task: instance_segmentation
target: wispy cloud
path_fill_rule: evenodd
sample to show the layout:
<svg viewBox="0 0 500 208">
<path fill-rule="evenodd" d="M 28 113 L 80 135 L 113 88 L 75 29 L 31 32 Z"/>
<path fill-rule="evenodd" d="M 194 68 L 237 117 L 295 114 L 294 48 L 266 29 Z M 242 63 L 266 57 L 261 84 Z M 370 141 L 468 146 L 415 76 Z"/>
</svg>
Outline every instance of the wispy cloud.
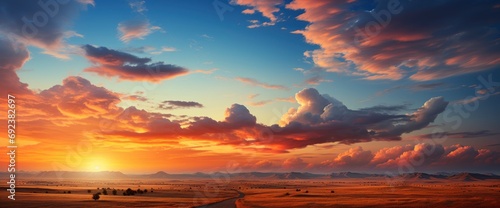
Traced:
<svg viewBox="0 0 500 208">
<path fill-rule="evenodd" d="M 332 82 L 332 80 L 327 79 L 323 78 L 320 76 L 313 76 L 315 77 L 311 77 L 305 80 L 304 83 L 310 85 L 318 85 L 322 83 L 323 82 Z"/>
<path fill-rule="evenodd" d="M 154 26 L 150 25 L 149 20 L 141 20 L 135 19 L 133 20 L 126 21 L 119 23 L 117 28 L 120 34 L 120 40 L 126 43 L 127 43 L 134 39 L 142 39 L 155 31 L 163 30 L 158 26 Z"/>
<path fill-rule="evenodd" d="M 236 80 L 249 85 L 256 86 L 269 89 L 286 90 L 288 90 L 288 88 L 282 85 L 277 85 L 265 83 L 252 78 L 238 77 L 234 79 Z"/>
<path fill-rule="evenodd" d="M 406 78 L 422 81 L 442 79 L 448 77 L 491 69 L 500 65 L 497 33 L 496 20 L 500 18 L 496 1 L 482 1 L 478 3 L 465 0 L 448 0 L 430 3 L 419 1 L 401 1 L 394 8 L 394 13 L 390 14 L 386 22 L 379 24 L 374 16 L 383 12 L 387 12 L 387 1 L 381 2 L 368 10 L 364 8 L 357 7 L 359 1 L 341 1 L 319 0 L 312 3 L 308 0 L 293 0 L 285 8 L 304 12 L 297 16 L 297 20 L 305 21 L 309 23 L 306 28 L 292 32 L 303 35 L 308 43 L 321 47 L 311 51 L 306 51 L 305 56 L 314 62 L 315 66 L 330 72 L 335 72 L 360 76 L 368 80 L 388 79 L 395 80 Z M 473 21 L 468 21 L 471 16 L 478 17 Z M 430 22 L 434 24 L 425 24 Z"/>
</svg>

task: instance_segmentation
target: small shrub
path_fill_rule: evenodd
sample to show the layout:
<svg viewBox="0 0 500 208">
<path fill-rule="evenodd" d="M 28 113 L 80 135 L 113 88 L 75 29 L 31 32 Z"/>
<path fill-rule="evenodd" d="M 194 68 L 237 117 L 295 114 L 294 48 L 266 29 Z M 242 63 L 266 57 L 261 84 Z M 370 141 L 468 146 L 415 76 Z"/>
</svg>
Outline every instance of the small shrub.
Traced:
<svg viewBox="0 0 500 208">
<path fill-rule="evenodd" d="M 93 194 L 92 200 L 93 199 L 96 201 L 100 199 L 100 194 L 98 193 L 94 194 Z"/>
</svg>

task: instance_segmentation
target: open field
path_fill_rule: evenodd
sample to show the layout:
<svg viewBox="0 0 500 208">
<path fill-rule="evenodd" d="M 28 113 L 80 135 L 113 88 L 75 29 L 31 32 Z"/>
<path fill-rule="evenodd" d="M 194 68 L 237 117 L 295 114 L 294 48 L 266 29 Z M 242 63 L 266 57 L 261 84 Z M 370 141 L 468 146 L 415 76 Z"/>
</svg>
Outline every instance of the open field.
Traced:
<svg viewBox="0 0 500 208">
<path fill-rule="evenodd" d="M 272 184 L 268 183 L 248 183 L 248 189 L 244 189 L 245 198 L 237 202 L 238 206 L 243 208 L 250 207 L 360 207 L 366 206 L 373 207 L 500 207 L 500 181 L 490 182 L 449 182 L 421 182 L 409 183 L 404 185 L 391 187 L 382 181 L 367 181 L 352 180 L 348 181 L 297 181 L 281 182 Z"/>
<path fill-rule="evenodd" d="M 207 179 L 197 180 L 151 180 L 59 181 L 44 180 L 34 181 L 20 181 L 16 190 L 16 201 L 7 200 L 7 192 L 2 193 L 0 204 L 4 207 L 149 207 L 194 207 L 210 204 L 206 207 L 237 207 L 241 208 L 258 207 L 360 207 L 364 206 L 377 207 L 500 207 L 500 180 L 470 181 L 429 180 L 411 181 L 392 186 L 382 179 L 302 180 L 231 180 L 226 183 Z M 147 193 L 130 196 L 123 196 L 122 192 L 128 188 L 141 190 L 148 189 Z M 96 201 L 92 200 L 92 193 L 102 192 L 102 188 L 106 188 L 108 195 L 101 195 L 100 199 Z M 117 195 L 112 195 L 112 189 L 117 189 Z"/>
</svg>

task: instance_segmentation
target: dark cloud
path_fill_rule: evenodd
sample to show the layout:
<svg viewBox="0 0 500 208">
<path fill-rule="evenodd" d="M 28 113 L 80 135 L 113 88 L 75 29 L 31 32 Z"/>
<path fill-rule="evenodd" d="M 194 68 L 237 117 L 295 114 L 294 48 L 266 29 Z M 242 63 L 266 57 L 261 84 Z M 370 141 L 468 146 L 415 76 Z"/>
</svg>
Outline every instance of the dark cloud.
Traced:
<svg viewBox="0 0 500 208">
<path fill-rule="evenodd" d="M 28 88 L 28 84 L 21 83 L 16 71 L 19 70 L 30 57 L 29 53 L 26 47 L 22 44 L 9 39 L 5 38 L 0 35 L 0 93 L 6 95 L 10 93 L 18 95 L 27 95 L 32 93 Z"/>
<path fill-rule="evenodd" d="M 0 1 L 0 33 L 9 36 L 26 45 L 33 45 L 42 48 L 45 52 L 58 57 L 65 58 L 65 55 L 58 54 L 58 50 L 65 46 L 64 39 L 73 36 L 82 36 L 75 32 L 67 30 L 74 18 L 78 15 L 79 11 L 85 8 L 88 3 L 93 5 L 93 1 L 79 1 L 75 0 L 65 1 L 48 0 L 44 1 L 27 0 L 27 1 L 8 0 Z"/>
<path fill-rule="evenodd" d="M 238 104 L 233 104 L 231 107 L 226 109 L 225 116 L 225 121 L 233 127 L 240 128 L 238 127 L 253 126 L 256 124 L 256 117 L 252 115 L 246 107 L 242 105 Z"/>
<path fill-rule="evenodd" d="M 476 138 L 490 136 L 498 135 L 500 133 L 495 133 L 488 130 L 480 130 L 482 131 L 462 132 L 439 132 L 432 134 L 428 134 L 417 136 L 417 138 L 424 139 L 431 139 L 450 138 L 456 138 L 454 139 L 461 138 Z"/>
<path fill-rule="evenodd" d="M 432 90 L 437 88 L 440 87 L 444 86 L 444 83 L 438 82 L 439 83 L 434 83 L 418 84 L 413 85 L 409 88 L 415 91 L 426 90 Z"/>
<path fill-rule="evenodd" d="M 180 108 L 202 108 L 203 106 L 202 104 L 197 102 L 191 101 L 179 101 L 170 100 L 166 101 L 163 101 L 159 106 L 159 108 L 168 110 Z"/>
<path fill-rule="evenodd" d="M 187 74 L 188 70 L 185 68 L 161 62 L 151 63 L 151 58 L 141 58 L 127 53 L 114 50 L 103 47 L 96 47 L 89 45 L 85 45 L 81 47 L 85 52 L 85 57 L 95 65 L 84 70 L 88 72 L 92 72 L 105 77 L 117 77 L 123 80 L 160 82 L 164 80 Z"/>
<path fill-rule="evenodd" d="M 275 124 L 270 126 L 258 123 L 256 118 L 244 105 L 234 104 L 225 110 L 224 120 L 218 121 L 208 117 L 196 117 L 184 119 L 182 123 L 183 128 L 177 128 L 175 124 L 180 125 L 175 121 L 165 120 L 163 116 L 157 119 L 175 127 L 166 136 L 173 136 L 173 135 L 217 142 L 222 145 L 232 145 L 243 149 L 248 148 L 257 151 L 283 153 L 291 149 L 302 148 L 311 145 L 336 142 L 346 144 L 371 141 L 375 140 L 384 141 L 400 140 L 403 133 L 407 133 L 424 128 L 432 122 L 443 111 L 447 104 L 442 98 L 433 98 L 427 101 L 423 106 L 412 113 L 403 115 L 361 110 L 352 110 L 346 107 L 343 103 L 328 95 L 321 95 L 316 89 L 310 88 L 296 93 L 295 98 L 300 107 L 290 109 L 282 117 L 279 125 Z M 145 137 L 162 135 L 151 128 L 148 132 L 137 133 L 133 131 L 114 131 L 109 133 L 115 135 Z M 188 107 L 198 106 L 196 102 L 169 102 L 169 105 Z M 142 126 L 149 126 L 150 119 L 144 118 Z M 140 117 L 134 116 L 135 121 Z"/>
<path fill-rule="evenodd" d="M 408 105 L 378 105 L 376 106 L 365 108 L 360 109 L 360 111 L 368 111 L 372 112 L 385 113 L 396 112 L 401 111 L 408 110 Z"/>
<path fill-rule="evenodd" d="M 348 144 L 378 140 L 400 140 L 403 133 L 410 132 L 423 128 L 433 121 L 437 115 L 443 111 L 447 104 L 442 98 L 433 98 L 426 102 L 423 107 L 411 114 L 405 115 L 378 113 L 369 111 L 351 110 L 334 98 L 327 95 L 320 95 L 317 90 L 311 88 L 298 92 L 295 97 L 300 106 L 296 109 L 292 108 L 281 118 L 280 125 L 274 125 L 268 126 L 256 123 L 255 116 L 251 115 L 246 107 L 236 104 L 226 110 L 226 121 L 219 122 L 209 118 L 198 118 L 186 129 L 192 134 L 199 135 L 203 138 L 218 141 L 224 144 L 241 145 L 263 145 L 267 148 L 271 148 L 276 152 L 286 152 L 286 150 L 305 147 L 309 145 L 336 142 Z"/>
</svg>

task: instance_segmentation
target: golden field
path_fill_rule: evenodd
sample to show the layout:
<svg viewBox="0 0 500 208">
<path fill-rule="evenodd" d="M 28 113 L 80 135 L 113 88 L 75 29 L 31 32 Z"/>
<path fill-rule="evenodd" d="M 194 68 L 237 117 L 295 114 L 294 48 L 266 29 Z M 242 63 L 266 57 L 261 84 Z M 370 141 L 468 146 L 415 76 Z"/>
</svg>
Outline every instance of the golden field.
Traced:
<svg viewBox="0 0 500 208">
<path fill-rule="evenodd" d="M 193 180 L 91 180 L 65 181 L 51 180 L 19 181 L 16 190 L 16 201 L 7 199 L 7 191 L 3 193 L 0 201 L 1 207 L 151 207 L 193 207 L 207 205 L 206 207 L 237 207 L 241 208 L 260 207 L 426 207 L 500 207 L 500 180 L 469 181 L 435 180 L 412 180 L 393 183 L 384 179 L 346 179 L 328 180 L 324 179 L 282 180 L 226 180 L 197 179 Z M 121 195 L 126 188 L 148 190 L 147 193 L 130 196 Z M 102 192 L 102 188 L 106 188 L 109 195 L 101 195 L 100 199 L 95 202 L 92 198 L 93 193 Z M 117 195 L 112 195 L 112 189 L 117 189 Z"/>
</svg>

